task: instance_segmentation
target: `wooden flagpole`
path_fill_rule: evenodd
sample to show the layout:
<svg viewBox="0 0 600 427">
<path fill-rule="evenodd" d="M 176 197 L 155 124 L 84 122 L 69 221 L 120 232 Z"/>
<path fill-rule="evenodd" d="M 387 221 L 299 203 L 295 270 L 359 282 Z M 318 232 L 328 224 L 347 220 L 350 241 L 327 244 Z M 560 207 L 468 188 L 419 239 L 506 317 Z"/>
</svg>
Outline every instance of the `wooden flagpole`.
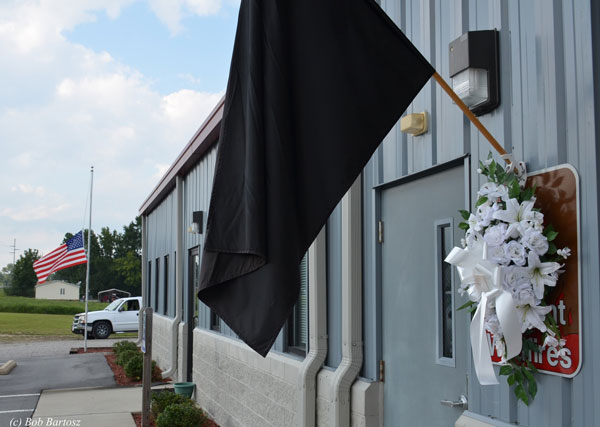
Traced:
<svg viewBox="0 0 600 427">
<path fill-rule="evenodd" d="M 504 155 L 508 153 L 504 149 L 485 127 L 470 110 L 462 100 L 458 96 L 439 74 L 436 71 L 432 76 L 442 88 L 452 99 L 468 118 L 483 135 L 500 155 Z M 509 163 L 508 159 L 504 160 Z"/>
</svg>

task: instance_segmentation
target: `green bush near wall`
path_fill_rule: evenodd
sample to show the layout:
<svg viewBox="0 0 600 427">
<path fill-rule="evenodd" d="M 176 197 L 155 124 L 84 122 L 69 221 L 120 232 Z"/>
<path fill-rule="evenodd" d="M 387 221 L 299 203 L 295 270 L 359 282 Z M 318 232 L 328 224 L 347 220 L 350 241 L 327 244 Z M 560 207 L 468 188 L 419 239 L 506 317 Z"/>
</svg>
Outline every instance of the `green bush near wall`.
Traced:
<svg viewBox="0 0 600 427">
<path fill-rule="evenodd" d="M 172 392 L 174 391 L 164 390 L 159 392 L 153 393 L 151 399 L 151 412 L 154 420 L 156 420 L 160 414 L 162 414 L 167 407 L 174 404 L 186 404 L 194 406 L 194 401 L 187 397 L 183 395 Z"/>
<path fill-rule="evenodd" d="M 124 352 L 129 351 L 139 351 L 138 347 L 137 346 L 134 342 L 128 341 L 119 341 L 121 342 L 116 342 L 112 347 L 113 351 L 117 356 Z"/>
<path fill-rule="evenodd" d="M 196 406 L 185 403 L 181 404 L 172 404 L 166 407 L 164 411 L 157 417 L 156 421 L 157 427 L 188 427 L 193 426 L 200 427 L 204 425 L 208 420 L 204 412 Z"/>
<path fill-rule="evenodd" d="M 137 350 L 129 350 L 123 351 L 119 353 L 118 354 L 115 362 L 119 365 L 124 367 L 129 361 L 132 358 L 140 352 L 136 349 Z"/>
</svg>

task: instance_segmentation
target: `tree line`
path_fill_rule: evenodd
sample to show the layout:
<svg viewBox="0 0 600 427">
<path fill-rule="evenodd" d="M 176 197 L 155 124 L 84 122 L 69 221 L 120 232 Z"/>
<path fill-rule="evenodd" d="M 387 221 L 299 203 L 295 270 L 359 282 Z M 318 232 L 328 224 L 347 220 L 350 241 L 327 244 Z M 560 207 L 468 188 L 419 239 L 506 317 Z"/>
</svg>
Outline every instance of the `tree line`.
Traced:
<svg viewBox="0 0 600 427">
<path fill-rule="evenodd" d="M 134 221 L 124 227 L 121 233 L 104 226 L 97 235 L 92 229 L 91 240 L 90 286 L 90 298 L 96 298 L 98 291 L 115 288 L 127 291 L 134 295 L 141 295 L 141 217 L 137 216 Z M 14 265 L 10 264 L 3 268 L 0 274 L 0 283 L 6 286 L 5 291 L 7 295 L 35 297 L 35 286 L 37 282 L 37 278 L 33 269 L 33 263 L 42 256 L 37 249 L 27 249 L 19 258 Z M 86 263 L 55 272 L 47 280 L 63 280 L 74 284 L 81 283 L 80 292 L 81 296 L 85 293 Z M 84 229 L 84 242 L 87 247 L 88 231 Z M 66 233 L 62 243 L 74 236 L 70 233 Z"/>
</svg>

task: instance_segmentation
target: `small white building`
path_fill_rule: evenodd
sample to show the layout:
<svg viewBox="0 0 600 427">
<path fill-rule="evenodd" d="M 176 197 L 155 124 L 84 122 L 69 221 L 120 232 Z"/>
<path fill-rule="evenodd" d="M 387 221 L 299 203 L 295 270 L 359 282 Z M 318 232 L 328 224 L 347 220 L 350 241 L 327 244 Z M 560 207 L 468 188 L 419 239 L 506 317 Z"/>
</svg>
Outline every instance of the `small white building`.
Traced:
<svg viewBox="0 0 600 427">
<path fill-rule="evenodd" d="M 36 284 L 35 289 L 35 298 L 38 299 L 67 300 L 79 300 L 79 292 L 80 284 L 74 284 L 59 280 L 53 280 L 55 281 L 50 281 L 40 284 Z"/>
</svg>

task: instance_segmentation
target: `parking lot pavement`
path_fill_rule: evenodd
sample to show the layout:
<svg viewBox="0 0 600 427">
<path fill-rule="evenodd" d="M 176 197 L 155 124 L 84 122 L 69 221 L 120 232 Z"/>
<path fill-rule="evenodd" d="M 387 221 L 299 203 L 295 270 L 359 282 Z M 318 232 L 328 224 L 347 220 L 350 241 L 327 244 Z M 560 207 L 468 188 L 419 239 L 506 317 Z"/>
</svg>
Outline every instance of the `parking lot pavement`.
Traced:
<svg viewBox="0 0 600 427">
<path fill-rule="evenodd" d="M 0 363 L 10 360 L 16 360 L 22 358 L 41 356 L 68 355 L 71 348 L 75 348 L 84 347 L 84 343 L 83 339 L 75 339 L 71 340 L 37 341 L 9 343 L 0 343 Z M 106 339 L 102 340 L 88 340 L 88 348 L 99 347 L 111 347 L 116 342 L 122 341 L 125 339 Z M 136 339 L 130 339 L 132 342 Z M 0 427 L 4 426 L 0 424 Z"/>
<path fill-rule="evenodd" d="M 16 358 L 17 365 L 10 374 L 0 376 L 0 426 L 15 427 L 25 426 L 27 418 L 31 418 L 42 390 L 87 387 L 110 387 L 115 386 L 114 376 L 103 355 L 98 353 L 92 354 L 77 354 L 71 355 L 66 354 L 59 356 L 52 356 L 21 358 Z"/>
</svg>

